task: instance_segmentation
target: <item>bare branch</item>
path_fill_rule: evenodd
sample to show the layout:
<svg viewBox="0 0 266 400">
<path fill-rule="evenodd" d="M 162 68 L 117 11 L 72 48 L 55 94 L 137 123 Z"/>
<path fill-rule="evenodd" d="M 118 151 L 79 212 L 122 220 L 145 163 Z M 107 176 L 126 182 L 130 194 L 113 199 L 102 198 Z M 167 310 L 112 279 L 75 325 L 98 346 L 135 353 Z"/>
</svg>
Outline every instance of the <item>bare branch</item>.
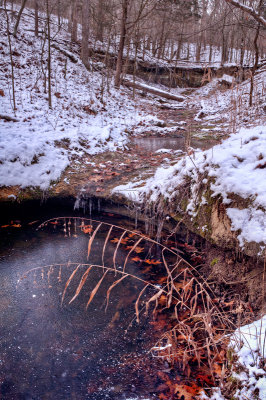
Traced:
<svg viewBox="0 0 266 400">
<path fill-rule="evenodd" d="M 241 3 L 237 0 L 225 0 L 227 3 L 233 5 L 233 6 L 238 8 L 252 16 L 255 20 L 259 22 L 265 27 L 266 27 L 266 21 L 260 14 L 250 7 L 245 5 Z"/>
</svg>

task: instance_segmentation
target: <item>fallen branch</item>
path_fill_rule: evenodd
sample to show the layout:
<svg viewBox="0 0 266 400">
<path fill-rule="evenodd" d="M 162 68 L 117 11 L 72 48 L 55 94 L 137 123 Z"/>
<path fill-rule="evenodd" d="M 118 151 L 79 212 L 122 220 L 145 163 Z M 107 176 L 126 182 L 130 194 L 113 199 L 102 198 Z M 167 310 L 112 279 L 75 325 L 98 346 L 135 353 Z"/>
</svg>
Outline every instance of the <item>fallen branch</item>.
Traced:
<svg viewBox="0 0 266 400">
<path fill-rule="evenodd" d="M 19 122 L 19 120 L 15 118 L 8 115 L 1 115 L 0 113 L 0 119 L 7 120 L 5 121 Z"/>
<path fill-rule="evenodd" d="M 77 64 L 78 62 L 78 60 L 74 55 L 67 51 L 59 47 L 57 44 L 53 43 L 51 46 L 63 54 L 70 59 L 73 63 Z"/>
<path fill-rule="evenodd" d="M 123 82 L 122 82 L 125 86 L 133 88 L 140 90 L 142 90 L 146 92 L 154 94 L 154 95 L 162 97 L 170 100 L 174 100 L 179 102 L 183 102 L 185 99 L 185 97 L 176 95 L 150 86 L 137 82 L 133 82 L 128 80 L 123 80 Z"/>
</svg>

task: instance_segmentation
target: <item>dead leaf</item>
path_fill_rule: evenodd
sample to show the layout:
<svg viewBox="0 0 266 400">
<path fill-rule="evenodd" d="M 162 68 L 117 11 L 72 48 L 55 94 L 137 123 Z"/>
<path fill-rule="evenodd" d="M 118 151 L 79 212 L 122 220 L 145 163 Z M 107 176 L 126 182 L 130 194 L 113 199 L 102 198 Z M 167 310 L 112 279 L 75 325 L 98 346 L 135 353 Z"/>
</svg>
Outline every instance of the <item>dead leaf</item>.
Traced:
<svg viewBox="0 0 266 400">
<path fill-rule="evenodd" d="M 179 395 L 180 399 L 183 395 L 185 400 L 194 400 L 195 398 L 195 396 L 199 395 L 202 390 L 199 386 L 194 383 L 193 382 L 192 386 L 176 384 L 175 385 L 174 393 Z"/>
<path fill-rule="evenodd" d="M 156 265 L 161 264 L 161 262 L 157 260 L 151 259 L 145 259 L 144 262 L 147 263 L 151 265 Z"/>
<path fill-rule="evenodd" d="M 93 229 L 92 225 L 85 225 L 81 227 L 81 230 L 86 234 L 90 233 L 94 230 Z"/>
<path fill-rule="evenodd" d="M 135 262 L 139 262 L 143 261 L 140 257 L 136 256 L 136 257 L 130 259 Z"/>
<path fill-rule="evenodd" d="M 213 364 L 213 369 L 216 375 L 220 377 L 221 377 L 222 373 L 222 366 L 220 364 L 216 363 Z"/>
<path fill-rule="evenodd" d="M 111 240 L 111 242 L 116 243 L 118 243 L 120 241 L 121 244 L 127 244 L 128 238 L 122 238 L 121 240 L 118 238 L 113 238 L 115 239 Z"/>
<path fill-rule="evenodd" d="M 144 251 L 144 248 L 138 247 L 138 246 L 134 248 L 134 251 L 139 254 L 140 253 Z M 126 250 L 129 250 L 133 248 L 135 246 L 128 246 L 127 245 Z"/>
</svg>

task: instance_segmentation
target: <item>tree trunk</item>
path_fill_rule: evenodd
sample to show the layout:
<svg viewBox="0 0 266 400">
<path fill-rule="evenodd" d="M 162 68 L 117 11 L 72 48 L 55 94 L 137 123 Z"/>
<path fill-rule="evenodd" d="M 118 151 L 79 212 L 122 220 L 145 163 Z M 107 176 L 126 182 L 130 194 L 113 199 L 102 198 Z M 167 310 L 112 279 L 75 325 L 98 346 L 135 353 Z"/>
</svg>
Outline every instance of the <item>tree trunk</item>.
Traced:
<svg viewBox="0 0 266 400">
<path fill-rule="evenodd" d="M 14 66 L 12 52 L 12 46 L 10 34 L 10 30 L 9 18 L 7 10 L 7 1 L 5 0 L 4 6 L 5 6 L 6 21 L 7 27 L 7 33 L 9 49 L 9 53 L 11 66 L 11 74 L 12 84 L 13 110 L 16 116 L 16 109 L 17 111 L 16 105 L 15 86 L 14 70 Z"/>
<path fill-rule="evenodd" d="M 81 51 L 81 55 L 82 61 L 86 67 L 88 67 L 89 49 L 88 43 L 89 39 L 89 27 L 90 7 L 89 9 L 90 4 L 90 0 L 83 0 L 82 13 L 82 38 Z"/>
<path fill-rule="evenodd" d="M 104 21 L 104 9 L 105 1 L 103 0 L 99 1 L 98 0 L 97 18 L 96 38 L 96 40 L 103 41 L 103 37 Z"/>
<path fill-rule="evenodd" d="M 58 23 L 58 27 L 60 27 L 61 23 L 61 0 L 57 0 L 57 11 Z"/>
<path fill-rule="evenodd" d="M 39 7 L 38 0 L 35 0 L 34 7 L 35 5 L 34 9 L 35 15 L 35 35 L 37 38 L 39 31 Z"/>
<path fill-rule="evenodd" d="M 127 32 L 127 28 L 126 26 L 127 20 L 128 8 L 129 0 L 123 0 L 122 9 L 122 15 L 120 33 L 120 38 L 119 47 L 116 66 L 115 81 L 115 87 L 119 88 L 121 83 L 121 76 L 123 64 L 123 54 L 125 43 L 126 36 Z"/>
<path fill-rule="evenodd" d="M 18 28 L 22 14 L 24 9 L 26 5 L 27 0 L 23 0 L 22 3 L 21 7 L 18 13 L 17 19 L 14 29 L 13 34 L 16 38 Z"/>
<path fill-rule="evenodd" d="M 49 107 L 51 110 L 52 106 L 52 102 L 51 83 L 51 41 L 50 22 L 50 13 L 49 0 L 46 0 L 47 21 L 47 27 L 48 45 L 48 97 Z"/>
<path fill-rule="evenodd" d="M 253 99 L 254 81 L 254 76 L 256 71 L 258 67 L 259 59 L 259 54 L 258 41 L 261 24 L 259 23 L 258 23 L 254 40 L 255 56 L 255 60 L 254 65 L 252 69 L 251 76 L 250 90 L 249 99 L 249 106 L 251 107 L 253 103 Z"/>
<path fill-rule="evenodd" d="M 222 66 L 227 62 L 228 58 L 228 36 L 226 32 L 226 19 L 227 15 L 225 14 L 224 14 L 222 30 L 222 41 L 221 58 L 221 64 Z"/>
<path fill-rule="evenodd" d="M 72 0 L 71 18 L 71 41 L 73 42 L 77 42 L 77 0 Z"/>
</svg>

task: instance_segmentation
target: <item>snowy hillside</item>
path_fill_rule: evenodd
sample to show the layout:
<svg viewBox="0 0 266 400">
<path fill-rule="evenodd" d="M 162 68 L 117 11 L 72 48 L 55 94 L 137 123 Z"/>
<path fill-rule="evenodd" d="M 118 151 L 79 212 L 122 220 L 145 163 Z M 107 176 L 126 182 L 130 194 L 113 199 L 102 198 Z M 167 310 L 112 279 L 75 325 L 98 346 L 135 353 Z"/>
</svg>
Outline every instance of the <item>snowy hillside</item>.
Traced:
<svg viewBox="0 0 266 400">
<path fill-rule="evenodd" d="M 32 14 L 30 10 L 26 10 L 21 22 L 17 38 L 11 36 L 13 61 L 14 65 L 16 110 L 13 109 L 12 84 L 9 48 L 6 38 L 6 22 L 4 13 L 0 13 L 0 49 L 1 57 L 0 80 L 0 185 L 38 186 L 43 189 L 47 188 L 51 182 L 59 178 L 61 173 L 69 164 L 71 159 L 86 153 L 93 154 L 124 147 L 127 142 L 127 130 L 145 117 L 136 112 L 134 103 L 123 93 L 117 91 L 113 88 L 112 83 L 107 83 L 98 72 L 88 72 L 79 59 L 74 63 L 64 54 L 67 47 L 68 34 L 63 30 L 55 36 L 54 43 L 63 49 L 64 53 L 52 47 L 52 110 L 48 106 L 47 81 L 47 45 L 42 38 L 36 39 L 32 31 Z M 10 118 L 17 122 L 9 121 Z"/>
</svg>

